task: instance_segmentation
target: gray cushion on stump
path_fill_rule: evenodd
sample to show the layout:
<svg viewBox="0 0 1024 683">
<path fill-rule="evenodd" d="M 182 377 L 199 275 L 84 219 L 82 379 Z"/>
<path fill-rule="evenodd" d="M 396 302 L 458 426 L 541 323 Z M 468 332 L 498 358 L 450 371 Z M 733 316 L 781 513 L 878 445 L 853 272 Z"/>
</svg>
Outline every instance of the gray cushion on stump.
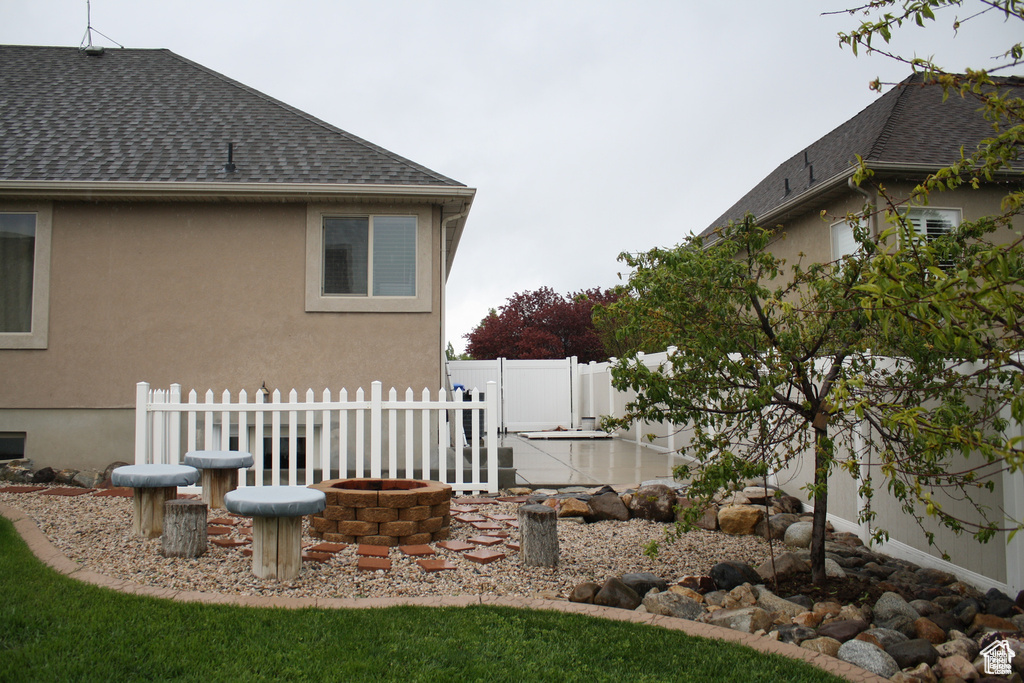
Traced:
<svg viewBox="0 0 1024 683">
<path fill-rule="evenodd" d="M 224 496 L 224 506 L 230 512 L 244 516 L 277 517 L 299 516 L 323 511 L 326 506 L 326 498 L 324 492 L 299 486 L 266 486 L 262 487 L 246 487 L 228 492 Z"/>
<path fill-rule="evenodd" d="M 254 459 L 250 453 L 237 451 L 204 451 L 191 451 L 186 454 L 184 460 L 185 464 L 201 469 L 235 469 L 252 467 Z"/>
<path fill-rule="evenodd" d="M 123 486 L 137 488 L 146 488 L 186 486 L 194 484 L 199 478 L 199 471 L 194 467 L 186 465 L 151 464 L 123 466 L 113 470 L 111 474 L 112 483 L 116 486 Z"/>
</svg>

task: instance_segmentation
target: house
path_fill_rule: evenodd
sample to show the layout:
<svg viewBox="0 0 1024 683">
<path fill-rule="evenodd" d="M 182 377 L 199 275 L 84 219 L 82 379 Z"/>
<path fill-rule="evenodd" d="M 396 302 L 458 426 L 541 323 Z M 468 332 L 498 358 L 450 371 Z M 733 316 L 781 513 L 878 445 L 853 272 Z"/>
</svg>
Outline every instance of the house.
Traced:
<svg viewBox="0 0 1024 683">
<path fill-rule="evenodd" d="M 929 174 L 973 152 L 981 141 L 994 135 L 992 125 L 980 115 L 980 102 L 952 93 L 944 102 L 942 89 L 917 73 L 894 87 L 848 121 L 783 162 L 700 234 L 713 241 L 715 228 L 752 213 L 761 226 L 777 228 L 779 237 L 772 245 L 772 253 L 790 262 L 821 263 L 833 261 L 857 248 L 847 214 L 864 214 L 869 231 L 876 235 L 886 228 L 885 220 L 864 208 L 885 208 L 875 187 L 856 186 L 852 181 L 859 155 L 893 199 L 902 200 Z M 981 547 L 969 534 L 957 537 L 947 529 L 926 525 L 939 546 L 950 551 L 952 563 L 943 561 L 914 521 L 876 480 L 871 506 L 893 538 L 882 550 L 926 566 L 941 567 L 982 586 L 1024 588 L 1024 546 L 1019 535 L 1009 543 L 1004 533 Z M 1001 213 L 1000 202 L 1007 193 L 1023 184 L 1019 166 L 974 189 L 969 186 L 931 194 L 929 205 L 903 209 L 917 232 L 931 238 L 963 222 Z M 855 522 L 868 500 L 858 494 L 855 480 L 838 472 L 829 483 L 829 519 L 837 530 L 857 533 L 866 541 L 870 529 Z M 989 507 L 1003 510 L 1013 519 L 1024 519 L 1024 476 L 1019 472 L 997 476 Z M 813 480 L 813 463 L 804 458 L 778 474 L 784 489 L 806 497 L 805 486 Z M 996 78 L 999 90 L 1024 98 L 1024 77 Z M 966 502 L 942 499 L 946 511 L 967 519 L 973 512 Z M 992 237 L 998 242 L 1011 242 L 1012 232 L 1024 230 L 1024 221 L 1017 215 L 1014 227 Z M 1021 436 L 1021 424 L 1011 421 L 1011 435 Z"/>
<path fill-rule="evenodd" d="M 37 467 L 102 468 L 112 461 L 133 459 L 135 383 L 217 390 L 354 390 L 380 380 L 387 387 L 437 390 L 444 385 L 444 288 L 476 191 L 167 50 L 0 46 L 0 458 L 31 457 Z"/>
<path fill-rule="evenodd" d="M 802 252 L 807 262 L 828 262 L 855 248 L 845 214 L 861 212 L 866 205 L 879 207 L 877 192 L 867 186 L 857 187 L 852 181 L 859 155 L 892 197 L 903 198 L 930 173 L 958 161 L 962 149 L 969 155 L 981 141 L 994 135 L 992 125 L 979 114 L 979 101 L 952 93 L 944 102 L 942 88 L 926 81 L 922 74 L 913 74 L 848 121 L 785 161 L 743 196 L 700 234 L 710 236 L 714 229 L 751 212 L 762 226 L 780 226 L 786 237 L 775 245 L 777 254 L 793 261 Z M 1009 172 L 978 190 L 964 189 L 934 195 L 928 208 L 911 209 L 910 217 L 919 231 L 935 234 L 966 220 L 997 213 L 1010 184 L 1021 186 L 1021 173 Z M 1024 97 L 1024 77 L 996 78 L 1000 88 L 1016 97 Z M 870 228 L 877 233 L 883 227 L 879 218 L 870 218 Z"/>
</svg>

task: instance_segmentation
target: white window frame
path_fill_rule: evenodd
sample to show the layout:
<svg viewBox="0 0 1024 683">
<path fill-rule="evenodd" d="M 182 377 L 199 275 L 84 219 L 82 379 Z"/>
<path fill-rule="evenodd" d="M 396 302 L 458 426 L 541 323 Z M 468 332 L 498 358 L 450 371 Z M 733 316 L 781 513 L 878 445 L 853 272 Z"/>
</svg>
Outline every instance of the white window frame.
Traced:
<svg viewBox="0 0 1024 683">
<path fill-rule="evenodd" d="M 0 332 L 0 349 L 47 349 L 48 342 L 50 263 L 52 223 L 52 204 L 6 204 L 0 203 L 0 213 L 36 214 L 35 234 L 31 328 L 30 332 Z"/>
<path fill-rule="evenodd" d="M 863 218 L 859 224 L 855 224 L 848 220 L 843 220 L 835 222 L 830 225 L 830 256 L 832 262 L 837 262 L 847 255 L 853 255 L 861 246 L 854 241 L 856 248 L 854 251 L 839 253 L 837 255 L 837 247 L 839 247 L 837 236 L 837 231 L 845 229 L 852 239 L 852 233 L 855 225 L 859 225 L 863 228 Z"/>
<path fill-rule="evenodd" d="M 927 234 L 926 227 L 914 221 L 914 214 L 920 214 L 926 212 L 935 212 L 941 215 L 947 215 L 950 219 L 951 226 L 942 234 L 946 234 L 959 226 L 962 221 L 962 209 L 954 207 L 943 207 L 920 206 L 916 207 L 910 207 L 904 212 L 903 217 L 909 224 L 917 235 L 931 241 L 939 236 L 930 236 Z"/>
<path fill-rule="evenodd" d="M 430 312 L 432 308 L 432 282 L 431 235 L 432 217 L 429 209 L 404 211 L 380 211 L 379 207 L 362 210 L 357 207 L 340 207 L 336 205 L 309 205 L 307 209 L 306 244 L 305 311 L 313 312 Z M 371 274 L 367 295 L 323 294 L 324 271 L 323 234 L 324 217 L 370 217 L 371 221 L 374 216 L 414 216 L 416 220 L 415 269 L 416 292 L 414 296 L 389 296 L 373 295 Z M 371 247 L 368 258 L 372 264 L 372 230 L 369 236 Z"/>
</svg>

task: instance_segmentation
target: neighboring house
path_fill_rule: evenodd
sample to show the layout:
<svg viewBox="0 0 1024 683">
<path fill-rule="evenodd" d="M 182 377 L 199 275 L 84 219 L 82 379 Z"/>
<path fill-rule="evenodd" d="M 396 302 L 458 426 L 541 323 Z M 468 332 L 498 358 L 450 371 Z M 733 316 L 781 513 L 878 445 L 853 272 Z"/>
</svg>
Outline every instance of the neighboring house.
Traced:
<svg viewBox="0 0 1024 683">
<path fill-rule="evenodd" d="M 953 163 L 976 150 L 980 141 L 994 135 L 992 125 L 981 116 L 979 101 L 952 93 L 944 102 L 940 86 L 926 85 L 921 75 L 914 75 L 879 97 L 860 113 L 783 163 L 745 195 L 701 234 L 713 240 L 713 229 L 752 213 L 762 227 L 778 227 L 780 237 L 771 247 L 773 253 L 795 263 L 829 262 L 857 248 L 846 215 L 863 213 L 865 206 L 884 208 L 872 187 L 856 187 L 851 181 L 859 154 L 893 198 L 904 199 L 928 174 Z M 981 584 L 1024 587 L 1024 534 L 1008 545 L 1003 534 L 982 547 L 968 535 L 956 537 L 946 529 L 935 529 L 937 543 L 950 551 L 956 567 L 943 565 L 936 558 L 936 548 L 928 546 L 919 526 L 881 488 L 871 503 L 881 522 L 897 542 L 885 548 L 921 563 L 974 573 L 969 576 Z M 964 221 L 1001 213 L 1000 201 L 1012 188 L 1022 186 L 1021 170 L 1004 174 L 976 190 L 969 187 L 931 194 L 927 207 L 910 207 L 907 213 L 917 232 L 928 237 L 940 234 Z M 858 497 L 854 481 L 844 473 L 838 473 L 829 487 L 830 518 L 838 530 L 859 532 L 866 541 L 865 529 L 854 523 L 865 500 Z M 1024 474 L 997 477 L 991 507 L 1002 507 L 1012 518 L 1024 519 Z M 802 487 L 813 480 L 813 461 L 796 462 L 778 476 L 784 490 L 807 498 Z M 998 78 L 999 88 L 1024 98 L 1024 78 Z M 954 514 L 971 515 L 970 507 L 957 501 L 946 501 L 946 510 Z M 865 217 L 873 235 L 888 227 L 883 217 Z M 1018 233 L 1024 226 L 1018 215 L 1013 230 Z M 1011 233 L 994 237 L 1009 243 Z M 1013 422 L 1014 433 L 1020 435 L 1021 425 Z"/>
<path fill-rule="evenodd" d="M 930 173 L 958 161 L 962 148 L 968 156 L 983 139 L 994 136 L 992 125 L 981 116 L 979 101 L 952 93 L 944 102 L 941 87 L 925 83 L 923 75 L 915 74 L 888 91 L 860 113 L 783 163 L 741 198 L 701 234 L 710 235 L 714 229 L 751 212 L 762 226 L 780 226 L 786 237 L 775 245 L 774 253 L 794 261 L 802 251 L 806 262 L 828 262 L 855 248 L 846 213 L 860 213 L 866 205 L 877 206 L 879 199 L 871 188 L 852 185 L 858 154 L 892 196 L 904 199 L 913 187 Z M 933 194 L 929 207 L 911 209 L 910 217 L 920 231 L 933 235 L 961 222 L 999 212 L 1000 201 L 1007 192 L 1007 183 L 1022 184 L 1019 170 L 977 190 L 965 189 Z M 997 78 L 1001 90 L 1008 90 L 1018 97 L 1024 96 L 1024 78 Z M 870 219 L 873 232 L 886 228 L 881 219 Z"/>
<path fill-rule="evenodd" d="M 53 47 L 0 46 L 0 451 L 0 459 L 25 454 L 39 467 L 102 467 L 114 460 L 133 461 L 135 383 L 230 391 L 356 389 L 379 379 L 385 387 L 437 390 L 444 385 L 444 287 L 476 191 L 166 50 L 118 49 L 103 51 Z"/>
</svg>

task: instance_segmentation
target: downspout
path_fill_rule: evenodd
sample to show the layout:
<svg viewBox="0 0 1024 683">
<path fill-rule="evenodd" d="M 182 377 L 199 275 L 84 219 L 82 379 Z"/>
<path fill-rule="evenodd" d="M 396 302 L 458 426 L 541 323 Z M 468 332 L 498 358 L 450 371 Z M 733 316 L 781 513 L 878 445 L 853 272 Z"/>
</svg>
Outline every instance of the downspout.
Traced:
<svg viewBox="0 0 1024 683">
<path fill-rule="evenodd" d="M 876 199 L 873 194 L 862 188 L 853 180 L 852 174 L 847 181 L 848 187 L 855 192 L 863 195 L 866 199 L 866 205 L 870 208 L 866 211 L 868 225 L 869 235 L 874 238 L 878 236 L 876 216 Z"/>
<path fill-rule="evenodd" d="M 452 391 L 450 376 L 447 370 L 446 341 L 446 292 L 447 270 L 447 227 L 451 222 L 465 218 L 469 211 L 464 209 L 460 212 L 442 220 L 440 238 L 440 321 L 439 332 L 440 336 L 439 345 L 441 357 L 441 365 L 442 375 L 439 382 L 439 386 L 443 386 L 448 392 Z"/>
</svg>

